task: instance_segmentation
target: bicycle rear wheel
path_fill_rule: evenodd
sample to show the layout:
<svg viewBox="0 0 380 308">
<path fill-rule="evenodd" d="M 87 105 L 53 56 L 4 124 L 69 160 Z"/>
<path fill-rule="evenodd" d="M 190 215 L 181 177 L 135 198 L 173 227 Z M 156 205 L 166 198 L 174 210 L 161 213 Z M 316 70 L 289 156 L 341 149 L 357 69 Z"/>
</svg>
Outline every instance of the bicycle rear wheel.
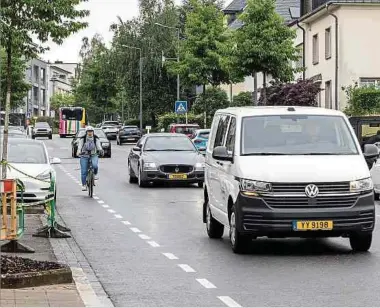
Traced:
<svg viewBox="0 0 380 308">
<path fill-rule="evenodd" d="M 87 185 L 88 187 L 88 191 L 89 197 L 91 197 L 92 199 L 93 195 L 94 179 L 94 175 L 92 170 L 90 170 L 88 176 L 88 181 Z"/>
</svg>

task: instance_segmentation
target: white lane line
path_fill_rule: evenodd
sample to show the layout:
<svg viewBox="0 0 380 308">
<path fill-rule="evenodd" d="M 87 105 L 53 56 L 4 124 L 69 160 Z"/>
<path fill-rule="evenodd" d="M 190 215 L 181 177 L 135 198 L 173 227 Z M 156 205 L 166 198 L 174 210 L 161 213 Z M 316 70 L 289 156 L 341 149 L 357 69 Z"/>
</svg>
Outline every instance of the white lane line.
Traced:
<svg viewBox="0 0 380 308">
<path fill-rule="evenodd" d="M 190 273 L 195 272 L 196 272 L 195 270 L 188 265 L 186 264 L 178 264 L 179 267 L 186 272 Z"/>
<path fill-rule="evenodd" d="M 105 202 L 101 200 L 96 201 L 100 204 L 103 204 Z"/>
<path fill-rule="evenodd" d="M 98 200 L 99 198 L 100 197 L 93 196 L 93 199 Z"/>
<path fill-rule="evenodd" d="M 202 286 L 208 289 L 215 288 L 216 288 L 216 286 L 206 279 L 202 279 L 204 278 L 200 279 L 196 279 Z"/>
<path fill-rule="evenodd" d="M 105 208 L 109 208 L 109 205 L 106 204 L 102 204 L 102 207 Z"/>
<path fill-rule="evenodd" d="M 149 240 L 152 239 L 148 236 L 144 234 L 139 234 L 139 237 L 144 240 Z"/>
<path fill-rule="evenodd" d="M 178 256 L 177 258 L 174 254 L 170 253 L 164 253 L 162 254 L 168 258 L 168 259 L 173 260 L 178 260 Z"/>
<path fill-rule="evenodd" d="M 115 213 L 115 211 L 111 209 L 108 209 L 108 212 L 111 213 Z"/>
<path fill-rule="evenodd" d="M 138 229 L 139 228 L 131 227 L 130 230 L 135 233 L 139 233 L 142 231 Z"/>
<path fill-rule="evenodd" d="M 121 215 L 117 214 L 113 215 L 116 217 L 114 218 L 122 219 L 123 217 Z"/>
<path fill-rule="evenodd" d="M 231 298 L 232 297 L 226 296 L 218 296 L 217 298 L 220 300 L 229 307 L 243 307 L 240 305 Z"/>
<path fill-rule="evenodd" d="M 122 221 L 122 223 L 126 225 L 129 225 L 132 224 L 128 221 Z"/>
<path fill-rule="evenodd" d="M 160 245 L 154 241 L 147 241 L 147 243 L 153 247 L 160 247 Z"/>
</svg>

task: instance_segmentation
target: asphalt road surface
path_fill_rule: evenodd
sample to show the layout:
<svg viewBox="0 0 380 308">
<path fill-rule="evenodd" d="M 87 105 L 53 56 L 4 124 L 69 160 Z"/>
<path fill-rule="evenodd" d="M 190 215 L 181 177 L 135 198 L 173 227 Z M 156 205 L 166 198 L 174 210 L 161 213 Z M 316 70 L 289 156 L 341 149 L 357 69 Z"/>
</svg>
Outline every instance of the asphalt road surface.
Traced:
<svg viewBox="0 0 380 308">
<path fill-rule="evenodd" d="M 61 139 L 55 136 L 52 140 L 45 140 L 50 156 L 61 158 L 62 164 L 57 167 L 58 185 L 58 211 L 71 229 L 73 235 L 115 306 L 227 307 L 280 306 L 378 306 L 380 301 L 380 235 L 377 227 L 372 248 L 369 253 L 353 254 L 350 249 L 348 239 L 316 240 L 289 239 L 281 240 L 260 239 L 253 242 L 251 253 L 244 255 L 232 254 L 226 230 L 223 240 L 212 240 L 208 238 L 202 220 L 202 189 L 195 187 L 166 187 L 140 188 L 135 184 L 128 184 L 127 157 L 132 145 L 118 146 L 112 142 L 112 158 L 100 159 L 100 178 L 94 190 L 96 197 L 90 200 L 86 192 L 82 192 L 79 181 L 79 160 L 71 158 L 71 138 Z"/>
</svg>

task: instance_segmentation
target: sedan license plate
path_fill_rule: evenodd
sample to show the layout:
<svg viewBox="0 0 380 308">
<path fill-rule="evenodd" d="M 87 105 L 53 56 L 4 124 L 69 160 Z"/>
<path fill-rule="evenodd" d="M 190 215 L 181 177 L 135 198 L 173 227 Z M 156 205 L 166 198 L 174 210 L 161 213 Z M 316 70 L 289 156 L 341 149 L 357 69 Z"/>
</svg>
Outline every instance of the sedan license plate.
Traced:
<svg viewBox="0 0 380 308">
<path fill-rule="evenodd" d="M 182 180 L 187 179 L 187 175 L 185 174 L 170 174 L 169 177 L 169 179 L 174 180 Z"/>
<path fill-rule="evenodd" d="M 127 138 L 127 141 L 134 141 L 136 139 L 132 138 Z"/>
<path fill-rule="evenodd" d="M 296 231 L 311 231 L 328 230 L 332 230 L 333 228 L 333 221 L 293 221 L 293 230 Z"/>
</svg>

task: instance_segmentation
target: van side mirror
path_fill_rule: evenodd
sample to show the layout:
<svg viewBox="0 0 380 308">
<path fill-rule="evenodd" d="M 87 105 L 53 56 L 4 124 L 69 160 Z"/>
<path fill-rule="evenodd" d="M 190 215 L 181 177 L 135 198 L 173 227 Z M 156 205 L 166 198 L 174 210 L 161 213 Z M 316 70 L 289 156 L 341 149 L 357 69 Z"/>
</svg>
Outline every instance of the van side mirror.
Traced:
<svg viewBox="0 0 380 308">
<path fill-rule="evenodd" d="M 367 144 L 365 145 L 364 146 L 364 155 L 366 159 L 370 159 L 373 158 L 378 157 L 380 153 L 379 149 L 376 145 L 372 144 Z"/>
<path fill-rule="evenodd" d="M 217 160 L 226 161 L 233 161 L 233 159 L 232 155 L 229 154 L 227 148 L 223 146 L 218 146 L 213 150 L 212 157 Z"/>
<path fill-rule="evenodd" d="M 141 152 L 141 148 L 137 146 L 134 146 L 133 149 L 133 151 L 140 152 Z"/>
</svg>

